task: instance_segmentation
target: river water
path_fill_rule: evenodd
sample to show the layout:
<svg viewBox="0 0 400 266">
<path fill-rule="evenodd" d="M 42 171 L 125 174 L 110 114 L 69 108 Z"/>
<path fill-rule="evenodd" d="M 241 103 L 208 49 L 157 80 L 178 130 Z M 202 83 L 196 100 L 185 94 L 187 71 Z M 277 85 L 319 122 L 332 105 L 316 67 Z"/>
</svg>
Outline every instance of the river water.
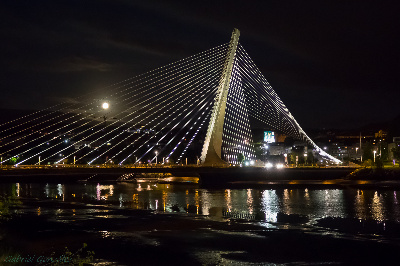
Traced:
<svg viewBox="0 0 400 266">
<path fill-rule="evenodd" d="M 277 222 L 277 214 L 281 213 L 289 215 L 293 214 L 306 216 L 312 220 L 327 217 L 334 217 L 364 219 L 374 220 L 378 222 L 391 221 L 400 222 L 400 191 L 385 190 L 335 189 L 269 189 L 202 189 L 194 182 L 165 183 L 161 184 L 155 181 L 142 180 L 137 183 L 126 183 L 108 184 L 94 183 L 80 184 L 76 183 L 62 184 L 22 184 L 18 183 L 0 184 L 0 195 L 12 195 L 23 198 L 51 199 L 55 201 L 82 202 L 101 202 L 111 204 L 122 208 L 135 209 L 149 209 L 164 212 L 188 212 L 203 215 L 219 217 L 226 215 L 241 217 L 252 220 L 258 220 L 268 222 Z"/>
<path fill-rule="evenodd" d="M 3 198 L 11 196 L 22 200 L 22 205 L 10 211 L 17 215 L 46 216 L 47 221 L 56 221 L 64 223 L 71 223 L 81 220 L 89 219 L 88 212 L 96 212 L 99 219 L 124 217 L 124 214 L 113 215 L 106 212 L 99 215 L 99 206 L 107 206 L 115 210 L 151 210 L 153 214 L 187 216 L 195 220 L 199 217 L 205 218 L 211 221 L 228 222 L 236 221 L 268 230 L 295 230 L 323 236 L 328 234 L 338 238 L 356 238 L 363 237 L 365 241 L 383 242 L 398 245 L 400 237 L 398 230 L 400 222 L 400 191 L 390 190 L 330 189 L 293 189 L 289 187 L 280 189 L 202 189 L 194 178 L 180 178 L 160 181 L 143 179 L 135 183 L 72 183 L 64 184 L 14 183 L 0 184 L 0 194 Z M 48 202 L 79 204 L 80 208 L 49 206 Z M 262 258 L 261 262 L 283 262 L 278 258 Z M 241 258 L 239 264 L 254 263 L 249 258 Z M 216 258 L 214 257 L 207 262 L 200 260 L 200 264 L 208 264 Z M 222 260 L 223 255 L 219 254 L 219 262 L 223 264 L 228 262 Z M 231 229 L 227 228 L 221 229 L 225 235 Z M 324 262 L 331 262 L 336 260 L 322 258 Z M 344 256 L 339 262 L 348 262 Z M 210 231 L 216 225 L 208 225 Z M 309 261 L 310 257 L 299 259 Z M 293 258 L 283 263 L 293 262 Z M 231 258 L 228 263 L 237 261 Z M 114 260 L 108 256 L 107 261 Z M 159 229 L 155 227 L 148 231 Z M 104 232 L 98 229 L 98 233 Z M 215 251 L 215 247 L 209 249 Z"/>
</svg>

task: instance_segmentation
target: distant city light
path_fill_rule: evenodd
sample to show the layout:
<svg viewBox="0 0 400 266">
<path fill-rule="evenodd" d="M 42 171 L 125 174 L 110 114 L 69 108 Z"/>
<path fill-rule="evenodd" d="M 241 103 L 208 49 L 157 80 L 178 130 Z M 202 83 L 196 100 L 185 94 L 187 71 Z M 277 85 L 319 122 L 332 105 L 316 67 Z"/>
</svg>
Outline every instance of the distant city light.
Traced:
<svg viewBox="0 0 400 266">
<path fill-rule="evenodd" d="M 264 131 L 264 142 L 269 143 L 274 143 L 275 141 L 275 135 L 273 131 Z"/>
</svg>

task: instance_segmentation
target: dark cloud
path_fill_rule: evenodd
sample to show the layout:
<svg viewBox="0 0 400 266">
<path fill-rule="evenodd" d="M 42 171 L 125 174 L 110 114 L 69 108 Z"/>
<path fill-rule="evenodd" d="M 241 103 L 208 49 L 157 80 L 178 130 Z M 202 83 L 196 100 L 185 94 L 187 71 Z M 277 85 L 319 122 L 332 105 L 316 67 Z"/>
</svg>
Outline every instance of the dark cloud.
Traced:
<svg viewBox="0 0 400 266">
<path fill-rule="evenodd" d="M 54 67 L 49 68 L 49 71 L 56 71 L 67 72 L 84 71 L 91 70 L 103 72 L 106 71 L 110 71 L 113 66 L 109 64 L 104 62 L 100 62 L 94 59 L 86 58 L 85 58 L 74 56 L 75 57 L 61 59 L 62 60 L 54 65 Z"/>
</svg>

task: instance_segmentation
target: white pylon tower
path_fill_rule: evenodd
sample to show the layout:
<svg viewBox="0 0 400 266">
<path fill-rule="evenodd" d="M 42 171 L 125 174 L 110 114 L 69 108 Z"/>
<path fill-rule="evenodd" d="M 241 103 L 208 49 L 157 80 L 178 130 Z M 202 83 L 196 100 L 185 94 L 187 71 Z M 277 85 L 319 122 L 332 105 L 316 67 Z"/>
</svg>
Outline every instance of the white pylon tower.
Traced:
<svg viewBox="0 0 400 266">
<path fill-rule="evenodd" d="M 221 152 L 223 129 L 225 114 L 228 92 L 231 81 L 232 71 L 240 34 L 239 30 L 235 28 L 232 33 L 232 35 L 228 50 L 227 55 L 217 93 L 206 136 L 201 156 L 202 164 L 206 166 L 222 166 L 228 164 L 222 160 Z"/>
</svg>

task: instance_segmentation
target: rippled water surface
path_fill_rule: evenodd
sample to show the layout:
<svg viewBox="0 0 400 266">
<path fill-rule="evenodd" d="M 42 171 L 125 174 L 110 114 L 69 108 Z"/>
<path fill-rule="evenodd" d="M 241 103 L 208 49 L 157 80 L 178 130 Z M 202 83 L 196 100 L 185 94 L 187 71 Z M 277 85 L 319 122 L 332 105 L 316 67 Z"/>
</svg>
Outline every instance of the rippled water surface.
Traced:
<svg viewBox="0 0 400 266">
<path fill-rule="evenodd" d="M 161 212 L 187 212 L 214 217 L 221 217 L 226 216 L 271 222 L 277 222 L 277 213 L 304 215 L 311 219 L 330 217 L 369 219 L 375 220 L 379 222 L 388 221 L 400 222 L 400 216 L 399 191 L 387 190 L 378 191 L 374 190 L 344 189 L 265 189 L 202 189 L 195 183 L 171 183 L 161 184 L 154 181 L 144 181 L 144 182 L 107 184 L 96 183 L 78 184 L 22 184 L 18 183 L 6 184 L 0 184 L 0 194 L 5 195 L 12 195 L 22 198 L 52 199 L 58 201 L 93 203 L 106 203 L 129 209 L 149 209 Z"/>
</svg>

